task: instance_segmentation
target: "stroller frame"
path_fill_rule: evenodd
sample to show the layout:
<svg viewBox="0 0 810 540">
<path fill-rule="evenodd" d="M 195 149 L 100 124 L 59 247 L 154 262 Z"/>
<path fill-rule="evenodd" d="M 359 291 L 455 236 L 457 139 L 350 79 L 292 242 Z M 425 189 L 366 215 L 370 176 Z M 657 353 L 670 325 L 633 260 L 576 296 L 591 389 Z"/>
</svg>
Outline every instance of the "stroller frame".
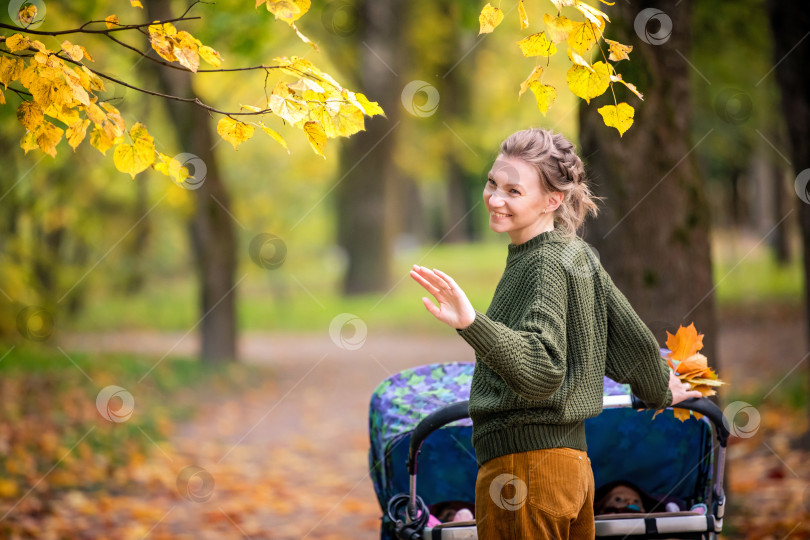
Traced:
<svg viewBox="0 0 810 540">
<path fill-rule="evenodd" d="M 729 434 L 727 422 L 716 404 L 705 398 L 690 398 L 678 404 L 678 408 L 690 410 L 703 415 L 710 421 L 718 443 L 716 469 L 709 512 L 705 515 L 688 512 L 642 514 L 637 517 L 631 514 L 608 518 L 597 516 L 595 521 L 597 538 L 606 540 L 653 539 L 714 540 L 721 533 L 725 508 L 725 498 L 723 483 L 726 450 Z M 407 463 L 409 475 L 409 491 L 406 510 L 406 522 L 397 521 L 397 536 L 402 539 L 417 540 L 478 539 L 474 521 L 441 524 L 434 527 L 426 527 L 423 519 L 419 519 L 419 512 L 426 512 L 426 507 L 417 494 L 417 482 L 418 460 L 422 444 L 429 435 L 446 424 L 469 417 L 468 401 L 462 401 L 442 408 L 423 418 L 412 432 Z M 637 409 L 648 409 L 642 401 L 631 395 L 617 396 L 604 396 L 602 409 L 630 408 Z"/>
</svg>

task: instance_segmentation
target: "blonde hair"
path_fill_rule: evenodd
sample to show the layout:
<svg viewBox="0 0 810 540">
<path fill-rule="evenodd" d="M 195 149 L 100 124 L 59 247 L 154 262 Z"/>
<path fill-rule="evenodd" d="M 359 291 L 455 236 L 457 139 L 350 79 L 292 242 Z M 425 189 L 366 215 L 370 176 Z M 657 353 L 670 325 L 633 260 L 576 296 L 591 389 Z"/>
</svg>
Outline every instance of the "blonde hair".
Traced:
<svg viewBox="0 0 810 540">
<path fill-rule="evenodd" d="M 574 145 L 562 135 L 540 128 L 531 128 L 511 134 L 501 145 L 499 153 L 507 157 L 519 158 L 535 168 L 540 179 L 541 188 L 547 192 L 557 191 L 563 193 L 563 201 L 554 213 L 554 220 L 561 225 L 568 236 L 575 236 L 589 214 L 595 216 L 599 212 L 595 201 L 602 199 L 593 195 L 586 181 L 583 163 L 576 153 Z"/>
</svg>

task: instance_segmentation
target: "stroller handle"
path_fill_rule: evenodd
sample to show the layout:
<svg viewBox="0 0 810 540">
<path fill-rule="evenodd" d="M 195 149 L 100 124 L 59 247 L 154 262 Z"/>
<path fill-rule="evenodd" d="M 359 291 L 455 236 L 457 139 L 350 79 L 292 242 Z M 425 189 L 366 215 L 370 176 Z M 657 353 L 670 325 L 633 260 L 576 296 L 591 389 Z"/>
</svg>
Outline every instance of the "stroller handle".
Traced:
<svg viewBox="0 0 810 540">
<path fill-rule="evenodd" d="M 469 401 L 465 400 L 444 407 L 430 414 L 420 421 L 412 433 L 407 464 L 409 475 L 416 475 L 417 460 L 421 445 L 427 437 L 434 431 L 449 423 L 469 417 Z M 689 398 L 677 404 L 676 408 L 687 409 L 703 415 L 711 421 L 716 430 L 718 441 L 721 447 L 725 448 L 730 434 L 727 422 L 718 406 L 708 398 Z M 638 409 L 649 409 L 648 405 L 633 395 L 624 395 L 620 396 L 604 396 L 603 401 L 603 408 L 617 408 L 624 407 Z"/>
</svg>

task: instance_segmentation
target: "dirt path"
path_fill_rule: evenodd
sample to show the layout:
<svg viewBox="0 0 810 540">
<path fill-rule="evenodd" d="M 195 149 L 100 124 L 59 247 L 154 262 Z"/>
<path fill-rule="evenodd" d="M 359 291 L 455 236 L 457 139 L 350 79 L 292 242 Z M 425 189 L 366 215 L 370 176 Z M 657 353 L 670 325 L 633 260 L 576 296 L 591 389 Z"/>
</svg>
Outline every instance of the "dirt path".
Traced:
<svg viewBox="0 0 810 540">
<path fill-rule="evenodd" d="M 167 467 L 174 471 L 189 463 L 204 470 L 188 485 L 206 501 L 168 501 L 162 506 L 168 510 L 149 533 L 154 538 L 177 538 L 193 531 L 187 538 L 262 538 L 285 539 L 316 538 L 378 539 L 380 513 L 368 473 L 368 399 L 381 380 L 400 370 L 433 361 L 473 361 L 469 347 L 455 335 L 429 336 L 370 335 L 360 348 L 351 351 L 336 345 L 328 335 L 243 335 L 239 350 L 244 361 L 269 366 L 276 371 L 272 386 L 225 400 L 215 396 L 203 396 L 204 418 L 181 427 L 169 446 Z M 804 355 L 800 321 L 777 321 L 772 324 L 763 323 L 726 325 L 720 332 L 720 355 L 727 360 L 720 376 L 732 384 L 743 387 L 766 372 L 775 377 L 797 367 Z M 121 333 L 113 335 L 75 335 L 63 337 L 62 346 L 68 350 L 135 352 L 156 355 L 194 355 L 196 343 L 191 335 Z M 208 474 L 215 481 L 212 489 L 202 482 Z M 161 516 L 148 516 L 153 524 Z"/>
</svg>

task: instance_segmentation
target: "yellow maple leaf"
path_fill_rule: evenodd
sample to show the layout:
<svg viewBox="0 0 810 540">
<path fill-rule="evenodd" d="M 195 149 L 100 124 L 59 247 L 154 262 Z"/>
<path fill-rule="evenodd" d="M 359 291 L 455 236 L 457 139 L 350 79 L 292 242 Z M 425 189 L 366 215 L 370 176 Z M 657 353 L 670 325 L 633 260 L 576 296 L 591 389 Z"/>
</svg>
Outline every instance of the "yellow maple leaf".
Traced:
<svg viewBox="0 0 810 540">
<path fill-rule="evenodd" d="M 303 129 L 307 136 L 307 138 L 314 151 L 325 159 L 324 150 L 327 140 L 326 134 L 323 127 L 320 122 L 309 121 L 304 124 Z"/>
<path fill-rule="evenodd" d="M 668 358 L 681 361 L 693 356 L 698 351 L 703 348 L 703 339 L 704 335 L 698 333 L 693 322 L 687 327 L 680 326 L 674 335 L 670 334 L 667 330 L 667 335 L 666 346 L 671 351 Z"/>
<path fill-rule="evenodd" d="M 619 131 L 620 137 L 632 126 L 634 118 L 634 108 L 625 102 L 622 102 L 617 105 L 606 105 L 597 110 L 602 116 L 606 126 L 613 127 Z"/>
<path fill-rule="evenodd" d="M 242 143 L 252 137 L 254 133 L 254 126 L 241 122 L 230 117 L 226 116 L 219 120 L 217 127 L 217 133 L 225 140 L 231 143 L 235 149 Z"/>
<path fill-rule="evenodd" d="M 580 65 L 574 65 L 567 71 L 566 80 L 570 89 L 575 95 L 584 99 L 588 102 L 593 98 L 598 96 L 605 92 L 609 85 L 609 70 L 608 65 L 601 61 L 593 64 L 590 69 L 588 67 Z"/>
<path fill-rule="evenodd" d="M 16 59 L 4 57 L 0 57 L 0 82 L 7 88 L 10 83 L 20 78 L 25 68 L 25 62 L 21 59 Z"/>
<path fill-rule="evenodd" d="M 527 57 L 542 56 L 549 57 L 556 53 L 557 50 L 556 45 L 547 39 L 545 32 L 540 32 L 529 36 L 517 42 L 524 56 Z"/>
<path fill-rule="evenodd" d="M 364 112 L 368 116 L 380 115 L 385 116 L 384 112 L 377 102 L 369 101 L 365 95 L 361 93 L 354 93 L 347 90 L 347 95 L 348 99 Z"/>
<path fill-rule="evenodd" d="M 111 14 L 105 18 L 105 24 L 108 29 L 111 29 L 116 27 L 119 26 L 119 19 L 117 15 L 113 14 Z"/>
<path fill-rule="evenodd" d="M 288 87 L 283 81 L 279 81 L 273 91 L 268 103 L 268 107 L 273 111 L 273 113 L 294 125 L 303 120 L 308 116 L 308 104 L 296 97 L 295 92 Z"/>
<path fill-rule="evenodd" d="M 483 34 L 490 33 L 502 22 L 504 15 L 501 9 L 493 6 L 488 2 L 483 8 L 479 15 L 479 35 Z"/>
<path fill-rule="evenodd" d="M 686 409 L 678 408 L 673 408 L 673 416 L 683 422 L 689 419 L 690 415 L 690 411 Z"/>
<path fill-rule="evenodd" d="M 35 133 L 32 131 L 27 131 L 21 140 L 20 147 L 24 150 L 26 155 L 30 151 L 38 148 L 36 141 Z"/>
<path fill-rule="evenodd" d="M 552 86 L 543 84 L 538 81 L 533 81 L 529 83 L 529 89 L 531 89 L 535 96 L 539 110 L 545 115 L 551 104 L 556 98 L 556 89 Z"/>
<path fill-rule="evenodd" d="M 132 7 L 143 8 L 143 6 L 140 0 L 130 0 L 131 5 Z"/>
</svg>

